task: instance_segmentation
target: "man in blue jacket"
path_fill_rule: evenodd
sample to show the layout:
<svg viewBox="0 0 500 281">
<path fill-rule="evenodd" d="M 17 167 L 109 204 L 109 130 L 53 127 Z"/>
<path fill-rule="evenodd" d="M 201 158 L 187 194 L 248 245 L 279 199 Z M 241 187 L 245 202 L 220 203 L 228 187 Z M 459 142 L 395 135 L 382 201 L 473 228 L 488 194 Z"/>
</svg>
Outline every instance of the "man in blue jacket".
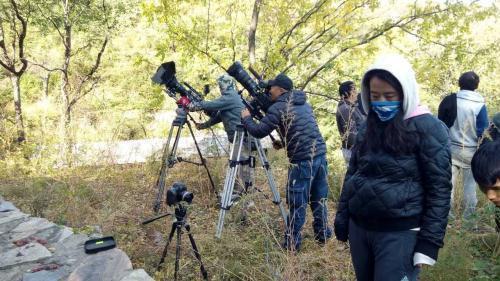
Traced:
<svg viewBox="0 0 500 281">
<path fill-rule="evenodd" d="M 287 153 L 290 163 L 288 172 L 287 201 L 289 208 L 289 214 L 283 247 L 289 250 L 299 250 L 301 243 L 301 230 L 305 221 L 307 204 L 310 204 L 314 219 L 313 224 L 315 239 L 322 244 L 333 235 L 328 225 L 326 200 L 328 194 L 326 145 L 320 132 L 311 106 L 306 102 L 306 94 L 301 91 L 293 90 L 293 83 L 290 78 L 283 74 L 279 74 L 275 79 L 269 81 L 272 104 L 269 108 L 264 118 L 257 123 L 253 120 L 248 110 L 243 110 L 241 114 L 243 125 L 251 135 L 257 138 L 262 138 L 270 134 L 276 128 L 284 139 L 283 146 L 287 147 Z"/>
</svg>

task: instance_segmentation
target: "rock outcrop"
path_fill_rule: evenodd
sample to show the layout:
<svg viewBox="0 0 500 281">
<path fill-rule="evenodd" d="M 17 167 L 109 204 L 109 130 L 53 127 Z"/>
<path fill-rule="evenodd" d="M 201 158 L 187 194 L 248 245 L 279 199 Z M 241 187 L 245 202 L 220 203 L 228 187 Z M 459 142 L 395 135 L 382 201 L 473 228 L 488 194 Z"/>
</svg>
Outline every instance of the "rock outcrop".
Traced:
<svg viewBox="0 0 500 281">
<path fill-rule="evenodd" d="M 10 202 L 4 201 L 0 196 L 0 281 L 57 281 L 61 280 L 80 281 L 154 281 L 143 269 L 134 270 L 129 258 L 124 252 L 117 248 L 93 254 L 85 254 L 84 249 L 84 242 L 90 238 L 82 234 L 74 234 L 71 228 L 54 224 L 46 219 L 33 217 L 21 212 Z"/>
</svg>

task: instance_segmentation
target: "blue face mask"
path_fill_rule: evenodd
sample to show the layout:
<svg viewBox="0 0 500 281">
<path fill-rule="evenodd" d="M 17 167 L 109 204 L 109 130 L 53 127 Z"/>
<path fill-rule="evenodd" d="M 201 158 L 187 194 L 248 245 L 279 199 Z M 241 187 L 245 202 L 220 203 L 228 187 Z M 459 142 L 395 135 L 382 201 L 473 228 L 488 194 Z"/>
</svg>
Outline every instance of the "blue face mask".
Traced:
<svg viewBox="0 0 500 281">
<path fill-rule="evenodd" d="M 388 121 L 394 118 L 398 112 L 399 111 L 401 102 L 399 101 L 372 101 L 371 103 L 371 107 L 378 116 L 381 121 L 384 122 Z"/>
</svg>

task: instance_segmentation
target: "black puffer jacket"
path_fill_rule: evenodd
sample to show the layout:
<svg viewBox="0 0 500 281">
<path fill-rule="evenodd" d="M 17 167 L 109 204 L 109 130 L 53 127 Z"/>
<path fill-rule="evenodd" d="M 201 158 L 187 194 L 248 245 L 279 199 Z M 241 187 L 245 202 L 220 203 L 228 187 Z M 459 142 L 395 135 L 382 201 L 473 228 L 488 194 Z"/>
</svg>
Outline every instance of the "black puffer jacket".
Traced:
<svg viewBox="0 0 500 281">
<path fill-rule="evenodd" d="M 243 124 L 251 135 L 258 138 L 262 138 L 270 134 L 273 130 L 278 129 L 280 134 L 285 138 L 288 159 L 293 163 L 313 158 L 326 153 L 326 145 L 320 132 L 311 107 L 306 101 L 306 96 L 304 92 L 298 91 L 283 93 L 269 108 L 265 116 L 257 125 L 250 116 L 243 119 Z"/>
<path fill-rule="evenodd" d="M 379 231 L 394 231 L 407 230 L 420 227 L 415 251 L 437 260 L 438 249 L 442 247 L 447 223 L 447 216 L 450 208 L 451 182 L 451 159 L 448 130 L 442 122 L 430 114 L 425 114 L 406 120 L 408 129 L 418 134 L 418 143 L 413 153 L 405 155 L 393 155 L 382 151 L 378 152 L 368 152 L 362 155 L 358 148 L 365 132 L 365 127 L 359 133 L 342 191 L 335 221 L 335 231 L 338 239 L 344 241 L 348 239 L 348 225 L 350 217 L 359 225 L 368 230 Z"/>
</svg>

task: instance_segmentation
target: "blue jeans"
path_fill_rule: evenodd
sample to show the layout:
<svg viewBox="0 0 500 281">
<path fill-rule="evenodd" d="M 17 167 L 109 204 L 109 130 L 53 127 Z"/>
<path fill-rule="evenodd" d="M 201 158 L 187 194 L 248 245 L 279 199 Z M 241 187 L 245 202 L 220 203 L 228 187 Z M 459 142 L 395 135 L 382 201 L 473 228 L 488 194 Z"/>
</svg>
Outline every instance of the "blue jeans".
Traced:
<svg viewBox="0 0 500 281">
<path fill-rule="evenodd" d="M 305 222 L 307 205 L 309 204 L 313 214 L 313 227 L 315 235 L 315 239 L 320 242 L 324 242 L 332 236 L 332 232 L 328 225 L 326 201 L 329 189 L 327 179 L 328 170 L 326 156 L 320 155 L 311 160 L 305 160 L 291 165 L 288 172 L 287 201 L 289 208 L 289 216 L 287 220 L 287 228 L 285 232 L 285 247 L 292 250 L 299 250 L 302 238 L 301 235 L 301 230 Z"/>
<path fill-rule="evenodd" d="M 361 281 L 416 281 L 420 270 L 418 267 L 413 266 L 413 256 L 418 232 L 412 230 L 385 232 L 368 231 L 358 225 L 351 219 L 349 223 L 349 242 L 352 260 L 356 276 L 356 280 Z"/>
</svg>

